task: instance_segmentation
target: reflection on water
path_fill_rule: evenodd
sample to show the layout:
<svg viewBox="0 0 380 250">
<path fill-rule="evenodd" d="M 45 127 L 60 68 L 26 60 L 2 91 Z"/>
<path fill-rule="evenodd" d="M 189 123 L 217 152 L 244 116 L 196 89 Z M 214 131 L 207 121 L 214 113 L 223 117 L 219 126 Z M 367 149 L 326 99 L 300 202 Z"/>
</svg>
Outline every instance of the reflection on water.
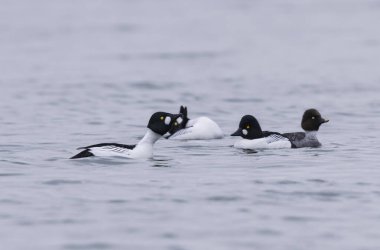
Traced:
<svg viewBox="0 0 380 250">
<path fill-rule="evenodd" d="M 155 167 L 172 167 L 173 162 L 172 159 L 164 157 L 153 157 L 155 158 L 149 161 L 153 164 L 150 166 Z"/>
</svg>

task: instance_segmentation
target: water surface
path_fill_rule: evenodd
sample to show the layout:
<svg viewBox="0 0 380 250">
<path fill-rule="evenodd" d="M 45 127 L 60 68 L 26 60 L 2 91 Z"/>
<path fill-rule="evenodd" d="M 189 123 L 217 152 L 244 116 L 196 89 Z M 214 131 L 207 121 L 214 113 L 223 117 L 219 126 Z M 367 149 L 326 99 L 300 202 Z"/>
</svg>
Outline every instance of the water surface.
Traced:
<svg viewBox="0 0 380 250">
<path fill-rule="evenodd" d="M 0 100 L 0 242 L 3 249 L 166 249 L 170 250 L 203 249 L 318 249 L 378 250 L 380 245 L 379 117 L 380 111 L 380 34 L 377 27 L 380 15 L 380 5 L 375 1 L 336 0 L 332 1 L 247 1 L 243 0 L 161 1 L 88 1 L 20 1 L 2 0 L 0 26 Z M 323 147 L 316 149 L 263 150 L 255 153 L 231 148 L 235 138 L 207 141 L 176 141 L 160 140 L 155 147 L 155 157 L 150 160 L 129 160 L 117 158 L 98 158 L 79 160 L 68 160 L 77 147 L 103 142 L 135 143 L 145 133 L 147 120 L 154 111 L 177 112 L 180 105 L 187 105 L 190 117 L 209 116 L 219 124 L 227 135 L 235 131 L 242 114 L 254 114 L 264 129 L 285 132 L 299 131 L 302 112 L 309 107 L 316 107 L 330 122 L 322 126 L 319 135 Z"/>
</svg>

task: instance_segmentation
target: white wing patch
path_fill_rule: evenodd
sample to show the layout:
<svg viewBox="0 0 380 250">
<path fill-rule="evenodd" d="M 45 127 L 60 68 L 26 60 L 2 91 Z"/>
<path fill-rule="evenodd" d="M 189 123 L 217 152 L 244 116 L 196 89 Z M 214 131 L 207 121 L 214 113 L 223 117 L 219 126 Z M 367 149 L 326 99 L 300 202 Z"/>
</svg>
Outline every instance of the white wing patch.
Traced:
<svg viewBox="0 0 380 250">
<path fill-rule="evenodd" d="M 129 152 L 132 150 L 125 148 L 123 148 L 115 146 L 102 146 L 104 147 L 99 147 L 91 148 L 91 151 L 95 152 L 93 153 L 97 153 L 101 152 L 101 154 L 114 153 L 120 154 L 124 154 Z"/>
<path fill-rule="evenodd" d="M 268 144 L 275 142 L 282 141 L 289 141 L 289 139 L 283 136 L 277 134 L 273 134 L 271 135 L 270 135 L 266 137 L 265 138 Z"/>
</svg>

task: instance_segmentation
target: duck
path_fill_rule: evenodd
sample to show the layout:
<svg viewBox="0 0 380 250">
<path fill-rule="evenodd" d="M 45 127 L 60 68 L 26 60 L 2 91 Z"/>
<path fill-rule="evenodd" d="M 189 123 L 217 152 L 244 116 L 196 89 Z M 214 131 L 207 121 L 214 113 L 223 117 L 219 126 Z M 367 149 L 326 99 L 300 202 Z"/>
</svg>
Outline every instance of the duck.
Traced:
<svg viewBox="0 0 380 250">
<path fill-rule="evenodd" d="M 261 127 L 258 121 L 254 116 L 250 115 L 244 115 L 241 119 L 239 124 L 239 128 L 235 132 L 230 135 L 233 136 L 239 136 L 243 138 L 235 142 L 233 146 L 240 149 L 272 149 L 287 148 L 291 148 L 291 144 L 288 138 L 284 137 L 281 133 L 268 131 L 262 131 Z"/>
<path fill-rule="evenodd" d="M 105 157 L 114 156 L 136 159 L 143 158 L 153 158 L 153 146 L 157 140 L 158 140 L 164 135 L 173 127 L 175 127 L 176 119 L 182 115 L 178 114 L 174 114 L 163 112 L 156 112 L 151 116 L 147 126 L 148 129 L 144 136 L 138 143 L 134 145 L 130 145 L 115 143 L 101 143 L 83 147 L 78 148 L 78 150 L 83 150 L 69 159 L 76 159 L 97 156 Z"/>
<path fill-rule="evenodd" d="M 179 113 L 182 115 L 176 119 L 177 125 L 173 127 L 168 131 L 169 135 L 165 137 L 168 139 L 181 140 L 200 140 L 219 139 L 223 138 L 224 134 L 219 126 L 216 122 L 209 118 L 204 116 L 193 119 L 188 118 L 188 112 L 187 107 L 181 105 Z"/>
<path fill-rule="evenodd" d="M 303 115 L 301 123 L 301 127 L 306 132 L 301 132 L 285 133 L 282 135 L 288 138 L 292 145 L 292 148 L 298 148 L 309 147 L 313 148 L 322 146 L 317 137 L 317 133 L 321 125 L 325 123 L 329 122 L 329 120 L 322 117 L 320 113 L 317 109 L 312 108 L 306 110 Z"/>
</svg>

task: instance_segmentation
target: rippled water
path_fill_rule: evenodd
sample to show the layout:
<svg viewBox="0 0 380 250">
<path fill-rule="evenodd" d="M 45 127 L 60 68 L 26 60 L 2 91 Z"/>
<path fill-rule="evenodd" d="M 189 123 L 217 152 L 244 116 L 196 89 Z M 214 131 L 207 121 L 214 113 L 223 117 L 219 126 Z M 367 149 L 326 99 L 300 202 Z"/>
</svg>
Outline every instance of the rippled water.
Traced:
<svg viewBox="0 0 380 250">
<path fill-rule="evenodd" d="M 2 0 L 0 12 L 0 143 L 0 235 L 1 249 L 296 249 L 347 249 L 376 250 L 380 248 L 380 176 L 379 165 L 380 63 L 379 2 L 370 0 L 296 1 L 199 0 L 131 1 L 50 0 L 22 1 Z M 255 153 L 238 150 L 231 147 L 236 138 L 206 141 L 158 141 L 153 160 L 132 160 L 116 158 L 98 158 L 79 160 L 67 160 L 76 152 L 75 147 L 102 142 L 135 143 L 145 132 L 145 126 L 151 114 L 158 110 L 176 112 L 181 104 L 188 106 L 190 117 L 208 116 L 218 122 L 227 135 L 235 130 L 242 114 L 256 115 L 264 129 L 285 132 L 300 131 L 300 119 L 305 108 L 314 107 L 331 120 L 321 128 L 319 137 L 324 147 L 316 149 L 265 150 Z"/>
</svg>

